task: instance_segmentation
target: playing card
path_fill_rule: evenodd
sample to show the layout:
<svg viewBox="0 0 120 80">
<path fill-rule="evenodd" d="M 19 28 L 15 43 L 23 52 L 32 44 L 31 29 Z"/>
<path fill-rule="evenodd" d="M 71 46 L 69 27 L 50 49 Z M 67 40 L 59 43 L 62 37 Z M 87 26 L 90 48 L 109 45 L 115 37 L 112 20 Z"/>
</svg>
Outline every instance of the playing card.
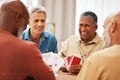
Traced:
<svg viewBox="0 0 120 80">
<path fill-rule="evenodd" d="M 64 58 L 65 64 L 66 69 L 69 71 L 69 67 L 75 65 L 79 65 L 81 62 L 81 58 L 80 58 L 76 56 L 70 55 L 72 56 L 68 56 Z"/>
<path fill-rule="evenodd" d="M 52 68 L 54 73 L 56 73 L 64 63 L 63 57 L 62 59 L 59 55 L 55 55 L 57 56 L 54 56 L 54 60 L 52 64 Z"/>
<path fill-rule="evenodd" d="M 75 65 L 79 65 L 81 61 L 81 58 L 74 56 L 73 55 L 69 64 L 69 67 Z"/>
<path fill-rule="evenodd" d="M 52 65 L 54 57 L 55 54 L 51 52 L 46 53 L 42 54 L 43 60 L 47 65 Z"/>
<path fill-rule="evenodd" d="M 64 63 L 64 59 L 62 58 L 57 54 L 50 52 L 42 54 L 43 58 L 43 61 L 48 65 L 50 65 L 53 70 L 54 73 L 56 73 Z"/>
<path fill-rule="evenodd" d="M 64 58 L 65 64 L 64 64 L 68 71 L 69 65 L 71 61 L 72 56 L 68 56 Z"/>
</svg>

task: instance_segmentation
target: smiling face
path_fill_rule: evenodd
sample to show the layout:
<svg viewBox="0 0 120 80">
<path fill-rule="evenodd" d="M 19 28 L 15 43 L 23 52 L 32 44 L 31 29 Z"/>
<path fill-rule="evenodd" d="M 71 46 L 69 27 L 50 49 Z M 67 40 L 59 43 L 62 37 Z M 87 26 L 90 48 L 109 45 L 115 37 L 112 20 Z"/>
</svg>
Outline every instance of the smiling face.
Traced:
<svg viewBox="0 0 120 80">
<path fill-rule="evenodd" d="M 35 34 L 41 35 L 44 30 L 46 22 L 46 17 L 45 13 L 41 12 L 37 12 L 37 11 L 33 13 L 32 13 L 29 23 L 29 24 L 31 27 L 31 32 Z"/>
<path fill-rule="evenodd" d="M 97 29 L 97 25 L 93 22 L 92 18 L 88 16 L 83 16 L 80 18 L 79 27 L 79 33 L 82 40 L 87 43 L 88 42 L 92 40 L 94 39 L 92 38 L 94 38 L 96 34 L 95 34 Z"/>
</svg>

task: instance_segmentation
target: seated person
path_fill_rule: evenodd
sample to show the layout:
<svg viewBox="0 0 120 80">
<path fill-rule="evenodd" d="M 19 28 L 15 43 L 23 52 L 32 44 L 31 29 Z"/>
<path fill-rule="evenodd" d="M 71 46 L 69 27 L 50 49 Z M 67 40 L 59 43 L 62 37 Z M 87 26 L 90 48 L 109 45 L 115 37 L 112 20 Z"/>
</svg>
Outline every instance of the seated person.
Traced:
<svg viewBox="0 0 120 80">
<path fill-rule="evenodd" d="M 82 63 L 84 63 L 84 60 L 94 52 L 100 50 L 104 48 L 104 42 L 103 38 L 99 37 L 99 36 L 96 31 L 98 27 L 97 24 L 97 15 L 94 13 L 90 11 L 85 11 L 87 12 L 82 13 L 80 17 L 79 26 L 79 36 L 75 35 L 70 36 L 67 40 L 62 43 L 61 51 L 58 53 L 63 57 L 67 57 L 65 56 L 73 55 L 81 58 L 82 59 Z M 81 65 L 74 65 L 76 66 L 71 66 L 69 70 L 69 71 L 75 73 L 73 72 L 78 73 L 80 71 Z M 63 72 L 65 70 L 66 72 L 66 69 L 64 68 L 62 68 Z"/>
<path fill-rule="evenodd" d="M 120 80 L 120 75 L 119 77 L 120 73 L 120 36 L 119 38 L 120 32 L 120 12 L 116 12 L 118 13 L 115 13 L 107 17 L 105 21 L 103 26 L 104 28 L 104 34 L 105 46 L 108 47 L 103 50 L 102 50 L 96 52 L 88 58 L 85 61 L 83 65 L 79 74 L 78 73 L 78 78 L 75 80 Z"/>
<path fill-rule="evenodd" d="M 43 53 L 49 52 L 58 53 L 57 44 L 57 40 L 55 36 L 51 33 L 50 32 L 46 32 L 44 31 L 46 23 L 47 14 L 45 8 L 41 6 L 34 6 L 36 7 L 31 7 L 30 10 L 29 15 L 30 13 L 29 26 L 31 27 L 25 28 L 27 29 L 23 31 L 22 35 L 22 39 L 25 40 L 32 41 L 38 44 L 38 46 L 39 50 Z"/>
<path fill-rule="evenodd" d="M 34 45 L 35 43 L 22 40 L 18 38 L 18 34 L 24 30 L 22 29 L 25 29 L 29 21 L 29 14 L 26 7 L 25 6 L 20 0 L 8 0 L 4 3 L 3 3 L 0 9 L 0 38 L 1 36 L 0 43 L 0 80 L 55 80 L 55 76 L 51 68 L 46 65 L 43 61 L 42 56 L 38 48 Z"/>
</svg>

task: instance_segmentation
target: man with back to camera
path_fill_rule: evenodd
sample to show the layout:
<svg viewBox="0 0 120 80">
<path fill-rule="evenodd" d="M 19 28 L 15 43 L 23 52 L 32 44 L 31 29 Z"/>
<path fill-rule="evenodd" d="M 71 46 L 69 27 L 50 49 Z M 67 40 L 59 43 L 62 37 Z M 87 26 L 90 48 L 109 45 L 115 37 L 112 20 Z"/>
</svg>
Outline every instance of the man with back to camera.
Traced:
<svg viewBox="0 0 120 80">
<path fill-rule="evenodd" d="M 119 65 L 120 61 L 120 36 L 119 38 L 120 32 L 120 12 L 116 12 L 118 13 L 114 13 L 106 18 L 106 19 L 103 26 L 104 30 L 104 37 L 106 49 L 96 52 L 87 59 L 86 59 L 84 64 L 83 65 L 79 74 L 77 80 L 120 80 L 120 75 L 119 77 L 120 71 L 120 63 Z"/>
<path fill-rule="evenodd" d="M 3 3 L 0 9 L 0 38 L 1 36 L 0 43 L 0 80 L 30 80 L 28 79 L 37 80 L 55 80 L 55 77 L 53 71 L 43 62 L 42 57 L 40 53 L 41 53 L 34 44 L 34 43 L 21 40 L 18 37 L 17 39 L 18 34 L 23 31 L 28 23 L 29 19 L 29 15 L 27 10 L 23 3 L 19 0 L 8 0 L 4 3 Z"/>
</svg>

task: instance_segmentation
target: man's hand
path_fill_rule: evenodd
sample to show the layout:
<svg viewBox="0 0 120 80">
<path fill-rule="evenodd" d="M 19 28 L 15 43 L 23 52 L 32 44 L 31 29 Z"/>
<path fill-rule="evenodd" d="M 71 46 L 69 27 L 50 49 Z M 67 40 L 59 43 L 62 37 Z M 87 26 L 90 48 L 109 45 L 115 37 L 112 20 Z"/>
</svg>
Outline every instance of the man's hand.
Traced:
<svg viewBox="0 0 120 80">
<path fill-rule="evenodd" d="M 63 71 L 61 72 L 68 72 L 67 68 L 63 65 L 60 69 Z"/>
<path fill-rule="evenodd" d="M 78 74 L 81 69 L 82 65 L 81 64 L 79 65 L 74 65 L 69 68 L 69 72 L 71 72 L 73 74 Z"/>
</svg>

